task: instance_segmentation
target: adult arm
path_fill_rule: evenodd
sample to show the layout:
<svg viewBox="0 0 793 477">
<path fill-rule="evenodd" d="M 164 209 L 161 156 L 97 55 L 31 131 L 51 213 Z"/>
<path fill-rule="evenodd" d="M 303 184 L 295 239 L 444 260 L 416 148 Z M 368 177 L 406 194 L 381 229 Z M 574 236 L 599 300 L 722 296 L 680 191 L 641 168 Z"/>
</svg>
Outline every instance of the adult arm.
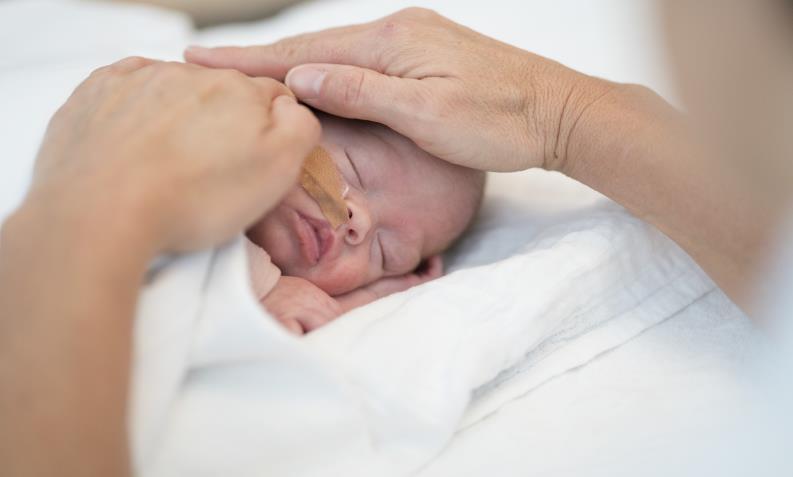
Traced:
<svg viewBox="0 0 793 477">
<path fill-rule="evenodd" d="M 685 249 L 733 299 L 741 303 L 753 270 L 762 257 L 774 220 L 767 206 L 750 200 L 737 181 L 727 175 L 703 147 L 691 139 L 684 117 L 651 91 L 639 86 L 613 83 L 579 73 L 557 63 L 484 36 L 424 9 L 409 9 L 373 22 L 301 35 L 264 46 L 187 49 L 186 60 L 212 67 L 236 68 L 249 74 L 282 78 L 303 102 L 333 114 L 380 122 L 405 135 L 432 154 L 457 164 L 495 171 L 508 171 L 539 167 L 559 171 L 597 189 L 663 231 Z"/>
<path fill-rule="evenodd" d="M 137 294 L 149 261 L 158 253 L 187 251 L 221 242 L 249 225 L 274 204 L 295 181 L 302 160 L 319 138 L 319 124 L 307 109 L 297 104 L 283 85 L 272 80 L 251 79 L 239 73 L 132 58 L 95 71 L 52 118 L 37 160 L 32 186 L 23 204 L 3 226 L 0 240 L 0 473 L 5 476 L 30 475 L 130 475 L 126 423 L 132 320 Z"/>
</svg>

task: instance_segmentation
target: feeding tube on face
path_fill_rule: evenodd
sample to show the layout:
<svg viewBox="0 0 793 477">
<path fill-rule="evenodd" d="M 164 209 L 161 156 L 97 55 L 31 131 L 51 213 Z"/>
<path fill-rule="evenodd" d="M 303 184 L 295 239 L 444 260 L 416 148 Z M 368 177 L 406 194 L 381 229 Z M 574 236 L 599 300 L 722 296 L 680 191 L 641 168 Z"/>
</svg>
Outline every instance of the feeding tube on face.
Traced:
<svg viewBox="0 0 793 477">
<path fill-rule="evenodd" d="M 303 188 L 317 203 L 334 230 L 349 220 L 348 210 L 344 198 L 347 187 L 336 165 L 326 150 L 318 146 L 311 153 L 304 162 L 300 177 L 300 183 Z"/>
</svg>

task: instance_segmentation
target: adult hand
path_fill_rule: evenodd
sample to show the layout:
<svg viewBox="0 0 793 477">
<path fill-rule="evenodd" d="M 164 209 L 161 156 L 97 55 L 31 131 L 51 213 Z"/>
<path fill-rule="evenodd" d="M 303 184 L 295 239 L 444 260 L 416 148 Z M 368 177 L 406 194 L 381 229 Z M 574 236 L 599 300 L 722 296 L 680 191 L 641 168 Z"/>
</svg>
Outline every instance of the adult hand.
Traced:
<svg viewBox="0 0 793 477">
<path fill-rule="evenodd" d="M 610 83 L 578 73 L 554 62 L 484 36 L 425 9 L 411 8 L 370 23 L 321 31 L 285 39 L 271 45 L 247 47 L 189 48 L 185 54 L 186 61 L 217 68 L 234 68 L 253 76 L 265 76 L 281 79 L 307 104 L 335 115 L 379 122 L 410 138 L 429 153 L 458 164 L 488 170 L 507 171 L 539 166 L 554 168 L 565 161 L 571 134 L 578 119 L 586 108 L 614 86 Z"/>
<path fill-rule="evenodd" d="M 126 423 L 133 314 L 147 265 L 154 254 L 164 251 L 181 251 L 212 245 L 242 230 L 275 203 L 294 182 L 303 159 L 319 139 L 319 125 L 315 117 L 291 98 L 285 86 L 271 79 L 251 79 L 238 72 L 211 70 L 195 66 L 131 58 L 96 71 L 79 87 L 51 121 L 38 158 L 31 188 L 23 204 L 0 229 L 0 450 L 3 475 L 129 475 L 130 469 Z M 47 459 L 40 457 L 46 447 Z"/>
<path fill-rule="evenodd" d="M 303 102 L 337 115 L 380 122 L 407 136 L 431 154 L 461 165 L 499 171 L 517 170 L 535 166 L 558 170 L 608 196 L 662 230 L 684 248 L 733 298 L 740 300 L 749 276 L 761 262 L 773 221 L 769 216 L 770 207 L 740 199 L 746 195 L 735 187 L 736 179 L 727 176 L 716 160 L 710 160 L 682 116 L 653 92 L 640 86 L 612 83 L 583 75 L 551 61 L 488 38 L 424 9 L 408 9 L 374 22 L 288 38 L 271 45 L 243 48 L 187 49 L 186 60 L 207 66 L 239 69 L 249 74 L 282 78 Z"/>
<path fill-rule="evenodd" d="M 185 64 L 159 62 L 140 58 L 130 58 L 97 70 L 81 84 L 52 119 L 40 151 L 27 204 L 45 204 L 73 217 L 90 217 L 104 221 L 104 230 L 117 226 L 151 243 L 154 252 L 189 250 L 213 245 L 239 232 L 272 206 L 294 182 L 303 160 L 318 139 L 320 129 L 316 118 L 304 107 L 298 105 L 284 85 L 272 79 L 250 78 L 236 71 L 218 71 Z"/>
</svg>

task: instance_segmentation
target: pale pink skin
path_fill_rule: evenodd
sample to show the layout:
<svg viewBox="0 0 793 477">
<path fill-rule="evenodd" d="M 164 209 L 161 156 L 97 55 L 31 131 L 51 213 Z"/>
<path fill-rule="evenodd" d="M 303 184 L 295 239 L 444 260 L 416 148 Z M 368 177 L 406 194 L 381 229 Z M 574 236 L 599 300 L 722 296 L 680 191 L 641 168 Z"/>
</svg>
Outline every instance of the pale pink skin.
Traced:
<svg viewBox="0 0 793 477">
<path fill-rule="evenodd" d="M 329 152 L 349 187 L 345 200 L 352 218 L 335 230 L 331 229 L 316 202 L 300 187 L 296 186 L 277 207 L 251 228 L 248 233 L 251 240 L 266 250 L 284 275 L 304 278 L 332 296 L 344 294 L 385 277 L 398 277 L 414 271 L 422 261 L 443 251 L 464 229 L 477 207 L 478 189 L 470 179 L 471 172 L 436 159 L 424 152 L 409 140 L 380 125 L 326 117 L 322 117 L 323 135 L 322 146 Z M 323 234 L 331 240 L 325 240 L 326 252 L 318 257 L 323 247 Z"/>
</svg>

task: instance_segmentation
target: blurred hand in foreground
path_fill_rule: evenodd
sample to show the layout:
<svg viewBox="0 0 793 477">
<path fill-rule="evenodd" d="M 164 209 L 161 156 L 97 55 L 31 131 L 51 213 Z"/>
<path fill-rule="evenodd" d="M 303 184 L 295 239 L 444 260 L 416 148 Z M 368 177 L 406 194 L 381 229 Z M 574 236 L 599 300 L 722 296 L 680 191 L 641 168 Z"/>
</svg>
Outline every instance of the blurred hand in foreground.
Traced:
<svg viewBox="0 0 793 477">
<path fill-rule="evenodd" d="M 4 475 L 131 475 L 126 422 L 134 309 L 150 258 L 161 252 L 177 252 L 212 246 L 240 232 L 271 207 L 293 186 L 304 158 L 319 139 L 320 124 L 306 108 L 298 105 L 284 85 L 270 79 L 252 79 L 238 72 L 205 69 L 197 66 L 130 58 L 95 71 L 53 117 L 41 147 L 29 193 L 18 210 L 0 227 L 0 423 L 0 459 Z M 46 447 L 47 459 L 40 457 Z"/>
<path fill-rule="evenodd" d="M 157 251 L 185 251 L 213 245 L 239 232 L 273 206 L 294 183 L 304 158 L 318 139 L 320 126 L 308 109 L 298 105 L 287 88 L 276 80 L 248 77 L 236 71 L 213 70 L 185 64 L 159 62 L 141 58 L 130 58 L 97 70 L 80 85 L 52 119 L 39 154 L 27 203 L 40 201 L 49 207 L 68 208 L 68 216 L 101 217 L 107 227 L 118 225 L 135 234 L 145 234 Z"/>
</svg>

